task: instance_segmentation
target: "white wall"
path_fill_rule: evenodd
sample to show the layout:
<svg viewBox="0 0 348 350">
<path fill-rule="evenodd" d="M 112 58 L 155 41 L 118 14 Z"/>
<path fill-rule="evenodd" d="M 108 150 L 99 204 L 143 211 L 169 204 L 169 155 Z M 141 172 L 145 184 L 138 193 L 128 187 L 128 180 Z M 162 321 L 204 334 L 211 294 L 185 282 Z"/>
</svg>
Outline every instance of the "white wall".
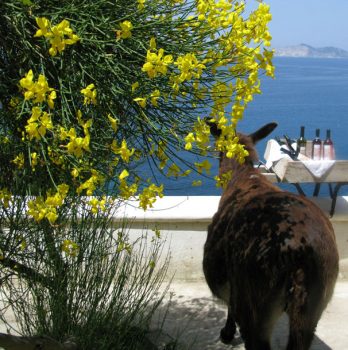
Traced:
<svg viewBox="0 0 348 350">
<path fill-rule="evenodd" d="M 157 200 L 153 207 L 145 212 L 141 209 L 137 209 L 137 202 L 128 202 L 120 208 L 115 217 L 115 221 L 121 220 L 125 217 L 128 219 L 131 226 L 129 233 L 131 240 L 135 240 L 146 229 L 151 230 L 157 227 L 161 232 L 161 237 L 166 240 L 165 249 L 170 250 L 171 259 L 169 267 L 168 276 L 172 276 L 175 272 L 175 279 L 180 280 L 191 281 L 204 279 L 202 269 L 203 247 L 206 237 L 207 227 L 217 209 L 220 197 L 216 196 L 194 196 L 188 197 L 180 196 L 172 197 L 168 196 Z M 348 197 L 339 197 L 337 201 L 336 210 L 335 214 L 331 220 L 334 227 L 340 256 L 340 278 L 348 279 Z M 313 200 L 328 214 L 331 202 L 330 198 L 314 198 Z"/>
</svg>

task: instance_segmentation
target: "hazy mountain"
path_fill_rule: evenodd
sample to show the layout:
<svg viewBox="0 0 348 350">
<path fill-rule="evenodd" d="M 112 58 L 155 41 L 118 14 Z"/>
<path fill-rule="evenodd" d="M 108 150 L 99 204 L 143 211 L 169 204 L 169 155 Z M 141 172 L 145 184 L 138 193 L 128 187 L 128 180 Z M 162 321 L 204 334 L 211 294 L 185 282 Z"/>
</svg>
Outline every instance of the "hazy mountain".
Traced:
<svg viewBox="0 0 348 350">
<path fill-rule="evenodd" d="M 306 44 L 299 44 L 301 45 L 292 46 L 281 48 L 275 49 L 275 56 L 282 57 L 304 57 L 325 58 L 348 58 L 348 52 L 342 49 L 331 47 L 315 48 Z"/>
</svg>

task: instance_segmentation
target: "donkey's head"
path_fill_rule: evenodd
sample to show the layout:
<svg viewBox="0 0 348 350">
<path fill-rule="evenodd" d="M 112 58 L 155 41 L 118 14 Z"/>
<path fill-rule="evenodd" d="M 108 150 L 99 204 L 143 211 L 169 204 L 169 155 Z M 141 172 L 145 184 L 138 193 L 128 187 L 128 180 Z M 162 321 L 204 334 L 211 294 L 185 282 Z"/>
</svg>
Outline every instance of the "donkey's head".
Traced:
<svg viewBox="0 0 348 350">
<path fill-rule="evenodd" d="M 237 131 L 237 135 L 239 139 L 239 143 L 242 144 L 249 154 L 246 158 L 245 161 L 246 164 L 253 165 L 254 162 L 258 161 L 258 155 L 255 148 L 255 144 L 259 141 L 265 138 L 277 127 L 277 123 L 271 122 L 258 129 L 258 130 L 248 135 L 238 132 Z M 233 159 L 228 159 L 224 153 L 220 153 L 220 172 L 222 167 L 227 168 L 231 168 L 231 165 L 236 161 Z M 221 135 L 221 131 L 216 124 L 209 121 L 206 121 L 210 128 L 211 134 L 217 139 Z M 222 164 L 226 162 L 227 163 L 233 163 L 228 166 L 226 164 Z"/>
</svg>

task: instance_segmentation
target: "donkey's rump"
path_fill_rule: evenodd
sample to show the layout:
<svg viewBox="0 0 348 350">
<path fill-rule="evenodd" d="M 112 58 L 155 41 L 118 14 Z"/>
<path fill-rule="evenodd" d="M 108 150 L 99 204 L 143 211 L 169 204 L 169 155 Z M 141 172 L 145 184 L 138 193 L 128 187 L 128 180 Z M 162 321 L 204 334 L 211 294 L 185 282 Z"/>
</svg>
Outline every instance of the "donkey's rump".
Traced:
<svg viewBox="0 0 348 350">
<path fill-rule="evenodd" d="M 228 225 L 224 234 L 227 238 L 229 250 L 226 255 L 232 260 L 232 264 L 242 265 L 252 273 L 258 274 L 262 270 L 274 275 L 275 270 L 294 269 L 307 266 L 311 268 L 330 269 L 333 261 L 337 262 L 337 251 L 333 229 L 330 222 L 316 205 L 307 199 L 288 192 L 269 192 L 260 196 L 256 196 L 248 202 L 236 203 Z"/>
</svg>

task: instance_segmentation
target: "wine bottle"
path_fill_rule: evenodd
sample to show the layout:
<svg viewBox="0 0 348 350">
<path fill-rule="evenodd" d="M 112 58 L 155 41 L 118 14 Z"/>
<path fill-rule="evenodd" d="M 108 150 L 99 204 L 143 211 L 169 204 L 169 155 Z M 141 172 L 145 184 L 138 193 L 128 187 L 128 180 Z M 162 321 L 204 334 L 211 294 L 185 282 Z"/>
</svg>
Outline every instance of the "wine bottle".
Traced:
<svg viewBox="0 0 348 350">
<path fill-rule="evenodd" d="M 323 144 L 323 159 L 326 160 L 333 160 L 334 158 L 334 148 L 333 143 L 331 139 L 331 130 L 329 129 L 327 129 L 326 134 L 326 138 Z"/>
<path fill-rule="evenodd" d="M 307 140 L 306 140 L 304 135 L 305 131 L 305 127 L 303 126 L 301 126 L 300 136 L 297 141 L 297 148 L 299 153 L 303 155 L 307 154 L 306 153 L 306 148 Z"/>
<path fill-rule="evenodd" d="M 316 136 L 313 140 L 312 147 L 312 159 L 315 160 L 321 160 L 322 148 L 322 143 L 320 139 L 320 129 L 316 129 Z"/>
</svg>

